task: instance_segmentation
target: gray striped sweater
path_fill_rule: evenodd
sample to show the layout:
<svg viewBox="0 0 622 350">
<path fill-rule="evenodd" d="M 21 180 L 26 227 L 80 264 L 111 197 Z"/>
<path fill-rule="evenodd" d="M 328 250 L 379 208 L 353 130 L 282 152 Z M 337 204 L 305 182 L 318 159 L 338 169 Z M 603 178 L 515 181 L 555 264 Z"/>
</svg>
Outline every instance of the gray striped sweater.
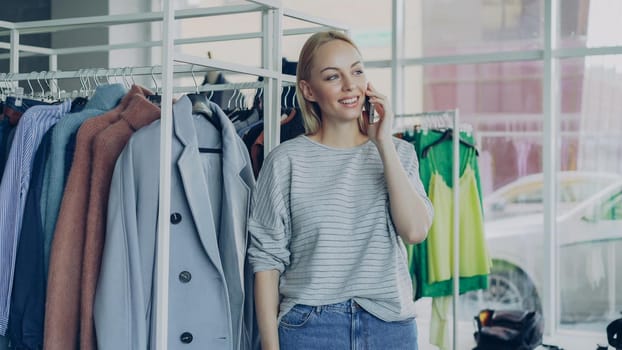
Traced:
<svg viewBox="0 0 622 350">
<path fill-rule="evenodd" d="M 261 170 L 253 197 L 251 217 L 249 221 L 250 242 L 248 256 L 255 272 L 275 269 L 281 272 L 279 287 L 281 298 L 279 319 L 296 304 L 319 306 L 353 299 L 367 311 L 384 321 L 399 321 L 415 316 L 411 278 L 409 274 L 405 246 L 395 231 L 389 212 L 389 202 L 382 161 L 375 145 L 370 141 L 354 148 L 342 149 L 327 147 L 302 135 L 277 146 L 267 157 Z M 394 142 L 402 164 L 418 194 L 426 199 L 428 211 L 432 214 L 432 208 L 419 177 L 417 156 L 412 145 L 394 137 Z"/>
</svg>

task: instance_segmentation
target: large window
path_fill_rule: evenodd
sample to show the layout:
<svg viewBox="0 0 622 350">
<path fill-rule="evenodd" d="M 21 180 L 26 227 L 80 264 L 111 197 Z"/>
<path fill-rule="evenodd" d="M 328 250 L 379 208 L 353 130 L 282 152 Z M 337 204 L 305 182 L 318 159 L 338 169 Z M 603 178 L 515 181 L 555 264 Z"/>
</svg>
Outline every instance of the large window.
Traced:
<svg viewBox="0 0 622 350">
<path fill-rule="evenodd" d="M 622 71 L 621 2 L 613 0 L 573 0 L 553 1 L 513 0 L 422 0 L 406 3 L 406 57 L 416 63 L 406 69 L 406 113 L 459 108 L 462 121 L 472 125 L 480 151 L 479 161 L 484 207 L 486 237 L 494 264 L 488 291 L 467 294 L 461 298 L 462 319 L 470 321 L 477 308 L 535 308 L 554 316 L 555 324 L 546 324 L 551 331 L 580 330 L 602 334 L 607 323 L 618 317 L 622 307 L 622 273 L 617 266 L 621 266 L 622 233 L 619 192 L 622 185 Z M 544 201 L 549 187 L 544 172 L 554 171 L 556 186 L 555 210 L 552 214 L 556 227 L 554 234 L 546 231 Z M 545 7 L 551 2 L 559 21 L 553 32 L 555 47 L 546 47 L 546 28 L 554 19 Z M 460 325 L 462 346 L 472 345 L 472 323 Z M 586 347 L 571 336 L 572 341 L 557 342 L 570 349 L 592 348 L 594 341 Z M 545 126 L 550 120 L 556 136 L 556 144 L 544 136 Z M 552 284 L 546 267 L 558 261 Z M 554 157 L 549 163 L 544 155 L 547 146 L 553 147 Z M 544 74 L 549 63 L 556 74 L 549 81 Z M 546 96 L 553 96 L 553 109 L 546 109 Z M 543 61 L 549 51 L 553 58 L 551 62 Z"/>
</svg>

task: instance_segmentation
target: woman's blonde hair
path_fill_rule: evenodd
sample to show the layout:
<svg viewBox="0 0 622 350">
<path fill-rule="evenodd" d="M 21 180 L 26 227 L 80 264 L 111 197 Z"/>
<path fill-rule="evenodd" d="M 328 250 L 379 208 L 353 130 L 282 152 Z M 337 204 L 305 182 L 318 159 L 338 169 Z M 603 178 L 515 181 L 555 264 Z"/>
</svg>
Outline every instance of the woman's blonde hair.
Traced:
<svg viewBox="0 0 622 350">
<path fill-rule="evenodd" d="M 353 46 L 360 55 L 360 51 L 353 41 L 346 34 L 336 31 L 322 31 L 314 34 L 307 39 L 301 50 L 297 66 L 296 77 L 297 82 L 296 97 L 302 113 L 306 134 L 311 135 L 317 133 L 321 127 L 322 121 L 321 109 L 317 103 L 305 99 L 300 85 L 301 80 L 309 81 L 311 77 L 311 71 L 313 60 L 318 49 L 324 44 L 334 40 L 341 40 Z M 358 117 L 359 129 L 366 134 L 362 117 Z"/>
</svg>

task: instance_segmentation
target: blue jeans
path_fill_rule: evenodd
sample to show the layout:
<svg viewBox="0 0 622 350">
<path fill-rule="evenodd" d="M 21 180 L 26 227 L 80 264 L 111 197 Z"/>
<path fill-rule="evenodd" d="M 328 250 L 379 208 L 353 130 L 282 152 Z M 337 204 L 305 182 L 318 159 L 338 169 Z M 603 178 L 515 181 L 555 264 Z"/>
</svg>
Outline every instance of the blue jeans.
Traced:
<svg viewBox="0 0 622 350">
<path fill-rule="evenodd" d="M 417 326 L 414 318 L 396 322 L 386 322 L 370 314 L 360 307 L 356 302 L 351 300 L 335 304 L 320 306 L 295 305 L 289 312 L 282 317 L 278 327 L 280 350 L 401 350 L 417 350 Z"/>
</svg>

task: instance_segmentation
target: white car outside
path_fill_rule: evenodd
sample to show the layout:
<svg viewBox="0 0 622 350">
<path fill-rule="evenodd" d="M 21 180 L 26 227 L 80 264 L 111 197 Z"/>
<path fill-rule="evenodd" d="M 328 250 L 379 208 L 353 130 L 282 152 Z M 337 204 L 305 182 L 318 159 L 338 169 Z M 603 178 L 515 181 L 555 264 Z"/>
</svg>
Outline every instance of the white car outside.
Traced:
<svg viewBox="0 0 622 350">
<path fill-rule="evenodd" d="M 614 174 L 570 171 L 558 173 L 557 229 L 559 258 L 557 279 L 560 289 L 560 323 L 570 325 L 602 324 L 619 316 L 622 306 L 622 175 Z M 485 233 L 489 252 L 493 260 L 489 290 L 468 293 L 461 297 L 464 315 L 471 315 L 483 308 L 508 309 L 531 309 L 542 310 L 542 298 L 548 259 L 544 248 L 543 183 L 543 174 L 534 174 L 522 178 L 498 189 L 484 199 Z"/>
</svg>

